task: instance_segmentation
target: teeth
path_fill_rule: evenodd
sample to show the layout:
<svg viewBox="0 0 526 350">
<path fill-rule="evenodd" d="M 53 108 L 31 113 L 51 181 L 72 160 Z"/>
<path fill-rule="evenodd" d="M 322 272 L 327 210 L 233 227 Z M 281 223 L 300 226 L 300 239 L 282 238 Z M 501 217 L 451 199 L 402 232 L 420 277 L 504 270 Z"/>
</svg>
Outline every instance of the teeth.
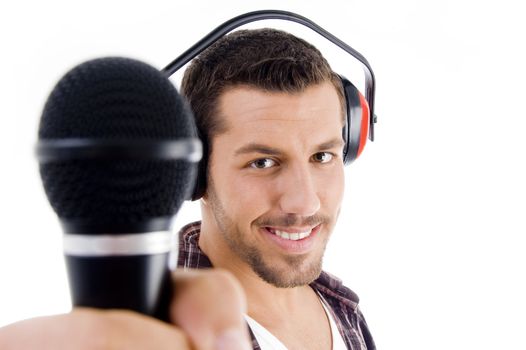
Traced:
<svg viewBox="0 0 526 350">
<path fill-rule="evenodd" d="M 303 239 L 309 236 L 311 236 L 310 235 L 312 231 L 302 232 L 293 233 L 289 233 L 284 231 L 276 230 L 269 230 L 273 233 L 284 239 L 291 240 L 298 240 Z"/>
</svg>

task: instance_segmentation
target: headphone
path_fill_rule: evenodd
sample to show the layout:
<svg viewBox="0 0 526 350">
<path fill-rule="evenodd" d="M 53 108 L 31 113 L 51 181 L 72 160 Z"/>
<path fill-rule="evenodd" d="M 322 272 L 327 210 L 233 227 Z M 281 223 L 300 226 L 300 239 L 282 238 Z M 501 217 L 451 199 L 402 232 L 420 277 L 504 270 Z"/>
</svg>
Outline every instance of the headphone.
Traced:
<svg viewBox="0 0 526 350">
<path fill-rule="evenodd" d="M 291 12 L 276 10 L 263 10 L 246 13 L 231 19 L 219 26 L 192 46 L 161 70 L 167 77 L 171 76 L 183 66 L 219 39 L 236 28 L 251 22 L 272 19 L 291 21 L 301 24 L 316 32 L 342 49 L 359 61 L 364 66 L 365 80 L 365 96 L 346 78 L 340 75 L 341 82 L 343 87 L 346 104 L 346 116 L 342 134 L 344 142 L 343 161 L 345 165 L 352 163 L 362 152 L 368 136 L 370 140 L 374 142 L 374 125 L 378 120 L 374 113 L 375 79 L 373 71 L 365 57 L 348 45 L 307 18 Z M 206 151 L 198 166 L 198 174 L 194 190 L 191 199 L 195 201 L 204 195 L 206 188 L 206 174 L 208 155 Z"/>
</svg>

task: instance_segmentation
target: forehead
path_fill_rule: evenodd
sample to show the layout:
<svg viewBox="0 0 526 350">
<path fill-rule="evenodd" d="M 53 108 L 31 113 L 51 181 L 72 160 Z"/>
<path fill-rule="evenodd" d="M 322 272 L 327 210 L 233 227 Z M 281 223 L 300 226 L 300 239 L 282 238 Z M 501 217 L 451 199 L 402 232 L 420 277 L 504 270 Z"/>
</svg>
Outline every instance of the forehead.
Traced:
<svg viewBox="0 0 526 350">
<path fill-rule="evenodd" d="M 227 141 L 234 144 L 250 142 L 281 144 L 286 147 L 288 143 L 302 143 L 306 145 L 310 143 L 325 142 L 327 138 L 341 137 L 341 132 L 343 125 L 341 110 L 341 104 L 336 89 L 330 82 L 308 87 L 304 91 L 295 93 L 281 92 L 268 92 L 256 88 L 244 86 L 234 87 L 223 93 L 219 99 L 219 114 L 226 127 L 226 131 L 215 137 L 218 141 Z"/>
</svg>

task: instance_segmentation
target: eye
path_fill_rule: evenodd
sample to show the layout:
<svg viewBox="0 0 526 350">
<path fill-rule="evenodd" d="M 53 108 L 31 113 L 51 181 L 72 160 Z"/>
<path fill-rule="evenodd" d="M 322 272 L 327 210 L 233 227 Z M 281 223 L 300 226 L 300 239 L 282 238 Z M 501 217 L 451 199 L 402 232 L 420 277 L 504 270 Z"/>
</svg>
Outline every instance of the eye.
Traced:
<svg viewBox="0 0 526 350">
<path fill-rule="evenodd" d="M 312 158 L 315 162 L 322 163 L 327 163 L 331 161 L 334 157 L 334 155 L 330 153 L 326 152 L 318 152 L 312 156 Z"/>
<path fill-rule="evenodd" d="M 277 164 L 276 161 L 273 160 L 269 158 L 260 158 L 262 159 L 258 159 L 250 163 L 250 167 L 252 168 L 259 169 L 266 169 L 276 165 Z"/>
</svg>

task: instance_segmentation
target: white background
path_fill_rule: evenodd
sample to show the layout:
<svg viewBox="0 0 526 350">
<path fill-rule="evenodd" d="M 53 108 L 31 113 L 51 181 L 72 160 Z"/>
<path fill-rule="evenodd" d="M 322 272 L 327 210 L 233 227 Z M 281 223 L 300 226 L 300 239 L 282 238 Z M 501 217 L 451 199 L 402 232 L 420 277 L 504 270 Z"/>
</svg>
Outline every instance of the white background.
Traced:
<svg viewBox="0 0 526 350">
<path fill-rule="evenodd" d="M 368 145 L 361 159 L 346 169 L 346 195 L 341 219 L 326 254 L 325 269 L 339 276 L 360 295 L 362 307 L 379 349 L 526 349 L 524 334 L 526 312 L 525 201 L 526 197 L 524 87 L 525 67 L 523 11 L 519 1 L 448 0 L 440 1 L 403 0 L 349 1 L 143 1 L 35 1 L 3 2 L 0 9 L 1 60 L 0 69 L 0 325 L 33 316 L 66 312 L 70 307 L 61 249 L 61 228 L 43 193 L 33 152 L 40 113 L 50 90 L 65 72 L 78 63 L 99 56 L 117 55 L 138 58 L 160 68 L 219 24 L 236 15 L 256 9 L 273 8 L 293 11 L 308 17 L 365 54 L 377 76 L 377 141 Z M 319 47 L 337 70 L 360 84 L 360 72 L 346 56 L 315 35 L 307 38 Z M 199 215 L 196 205 L 186 205 L 177 218 L 176 228 Z M 274 26 L 275 21 L 258 25 Z"/>
</svg>

